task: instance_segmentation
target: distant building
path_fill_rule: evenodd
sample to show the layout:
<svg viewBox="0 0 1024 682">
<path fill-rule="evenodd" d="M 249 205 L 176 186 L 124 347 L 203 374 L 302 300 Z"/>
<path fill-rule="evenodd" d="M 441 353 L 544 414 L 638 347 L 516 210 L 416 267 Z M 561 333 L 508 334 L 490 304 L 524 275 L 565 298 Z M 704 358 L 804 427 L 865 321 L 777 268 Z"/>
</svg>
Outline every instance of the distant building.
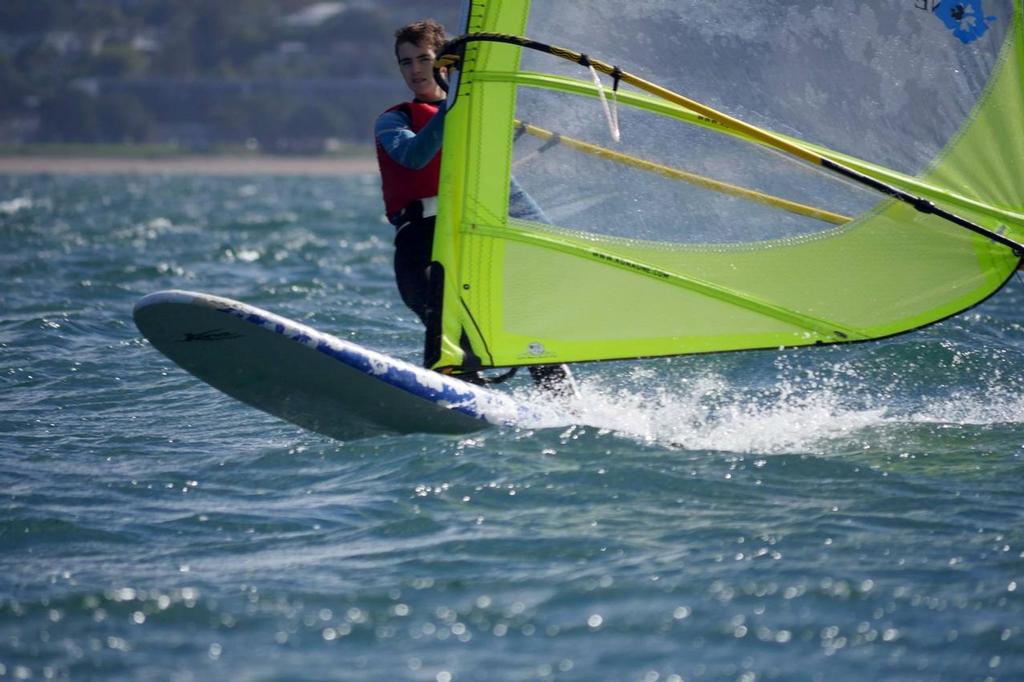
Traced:
<svg viewBox="0 0 1024 682">
<path fill-rule="evenodd" d="M 33 139 L 37 134 L 39 127 L 39 117 L 35 115 L 26 115 L 10 118 L 0 119 L 0 144 L 7 145 L 14 145 L 23 144 Z"/>
</svg>

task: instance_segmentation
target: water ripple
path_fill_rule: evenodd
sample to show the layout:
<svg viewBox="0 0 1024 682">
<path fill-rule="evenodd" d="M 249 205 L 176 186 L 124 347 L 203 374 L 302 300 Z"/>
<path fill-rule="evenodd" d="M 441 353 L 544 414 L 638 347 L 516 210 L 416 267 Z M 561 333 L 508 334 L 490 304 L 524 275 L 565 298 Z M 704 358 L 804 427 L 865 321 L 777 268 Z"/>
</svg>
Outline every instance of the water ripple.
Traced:
<svg viewBox="0 0 1024 682">
<path fill-rule="evenodd" d="M 579 367 L 585 398 L 575 427 L 492 430 L 467 438 L 412 435 L 338 444 L 235 403 L 176 368 L 141 339 L 129 317 L 136 298 L 159 288 L 194 288 L 240 298 L 399 357 L 416 360 L 422 332 L 398 299 L 390 274 L 391 244 L 373 177 L 324 178 L 4 177 L 0 183 L 0 264 L 8 284 L 0 294 L 0 505 L 0 679 L 501 680 L 1015 679 L 1021 677 L 1024 440 L 1023 289 L 1015 283 L 976 310 L 921 332 L 876 343 L 795 353 L 751 353 Z M 513 390 L 543 407 L 520 377 Z"/>
</svg>

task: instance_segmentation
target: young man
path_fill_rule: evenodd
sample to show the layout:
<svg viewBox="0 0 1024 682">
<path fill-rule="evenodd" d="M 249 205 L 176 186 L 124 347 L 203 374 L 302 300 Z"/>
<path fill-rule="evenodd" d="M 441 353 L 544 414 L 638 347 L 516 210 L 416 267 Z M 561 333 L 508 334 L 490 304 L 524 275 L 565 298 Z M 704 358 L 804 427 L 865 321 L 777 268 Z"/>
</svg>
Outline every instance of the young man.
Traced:
<svg viewBox="0 0 1024 682">
<path fill-rule="evenodd" d="M 395 53 L 403 80 L 413 95 L 413 100 L 393 106 L 379 116 L 375 126 L 376 148 L 387 218 L 396 227 L 394 266 L 396 281 L 402 300 L 428 328 L 423 363 L 428 366 L 437 359 L 439 336 L 440 283 L 431 279 L 431 256 L 445 112 L 445 93 L 433 78 L 434 59 L 447 40 L 444 28 L 435 21 L 425 20 L 402 27 L 395 33 Z"/>
<path fill-rule="evenodd" d="M 387 219 L 396 227 L 394 265 L 396 280 L 402 301 L 420 318 L 426 328 L 424 365 L 430 367 L 440 355 L 440 315 L 442 284 L 439 276 L 433 276 L 432 252 L 444 122 L 446 110 L 445 93 L 434 78 L 434 61 L 447 39 L 444 27 L 432 20 L 422 20 L 406 25 L 395 32 L 395 52 L 400 72 L 413 96 L 413 100 L 393 106 L 379 116 L 375 125 L 376 147 Z M 572 395 L 576 389 L 566 366 L 529 367 L 535 382 L 541 387 Z M 541 210 L 513 179 L 510 196 L 510 215 L 546 221 Z"/>
</svg>

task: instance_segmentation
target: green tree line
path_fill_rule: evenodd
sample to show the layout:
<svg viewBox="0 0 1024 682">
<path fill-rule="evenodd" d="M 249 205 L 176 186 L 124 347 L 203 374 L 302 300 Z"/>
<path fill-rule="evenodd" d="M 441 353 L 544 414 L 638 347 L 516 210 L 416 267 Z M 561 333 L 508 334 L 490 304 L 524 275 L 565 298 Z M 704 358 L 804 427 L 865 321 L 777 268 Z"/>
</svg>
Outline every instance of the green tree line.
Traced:
<svg viewBox="0 0 1024 682">
<path fill-rule="evenodd" d="M 336 2 L 335 11 L 319 22 L 294 20 L 317 2 L 307 0 L 1 0 L 0 13 L 0 118 L 32 116 L 38 121 L 36 141 L 73 142 L 146 142 L 170 125 L 198 125 L 213 142 L 257 139 L 268 150 L 294 143 L 296 138 L 356 138 L 365 134 L 368 124 L 388 95 L 346 91 L 342 83 L 398 82 L 390 38 L 396 25 L 429 15 L 452 23 L 459 1 L 394 0 L 371 3 Z M 257 83 L 258 87 L 229 87 L 241 83 Z"/>
</svg>

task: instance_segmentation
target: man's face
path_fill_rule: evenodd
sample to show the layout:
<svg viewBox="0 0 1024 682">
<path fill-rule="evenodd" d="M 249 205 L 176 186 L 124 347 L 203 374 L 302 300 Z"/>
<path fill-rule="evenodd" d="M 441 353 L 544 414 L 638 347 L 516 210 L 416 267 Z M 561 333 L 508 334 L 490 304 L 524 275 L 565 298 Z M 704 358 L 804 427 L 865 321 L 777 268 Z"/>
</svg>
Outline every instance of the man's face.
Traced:
<svg viewBox="0 0 1024 682">
<path fill-rule="evenodd" d="M 406 84 L 418 100 L 435 101 L 444 97 L 443 91 L 437 84 L 433 76 L 433 70 L 436 54 L 434 49 L 421 47 L 412 43 L 404 42 L 399 44 L 397 50 L 399 67 Z"/>
</svg>

